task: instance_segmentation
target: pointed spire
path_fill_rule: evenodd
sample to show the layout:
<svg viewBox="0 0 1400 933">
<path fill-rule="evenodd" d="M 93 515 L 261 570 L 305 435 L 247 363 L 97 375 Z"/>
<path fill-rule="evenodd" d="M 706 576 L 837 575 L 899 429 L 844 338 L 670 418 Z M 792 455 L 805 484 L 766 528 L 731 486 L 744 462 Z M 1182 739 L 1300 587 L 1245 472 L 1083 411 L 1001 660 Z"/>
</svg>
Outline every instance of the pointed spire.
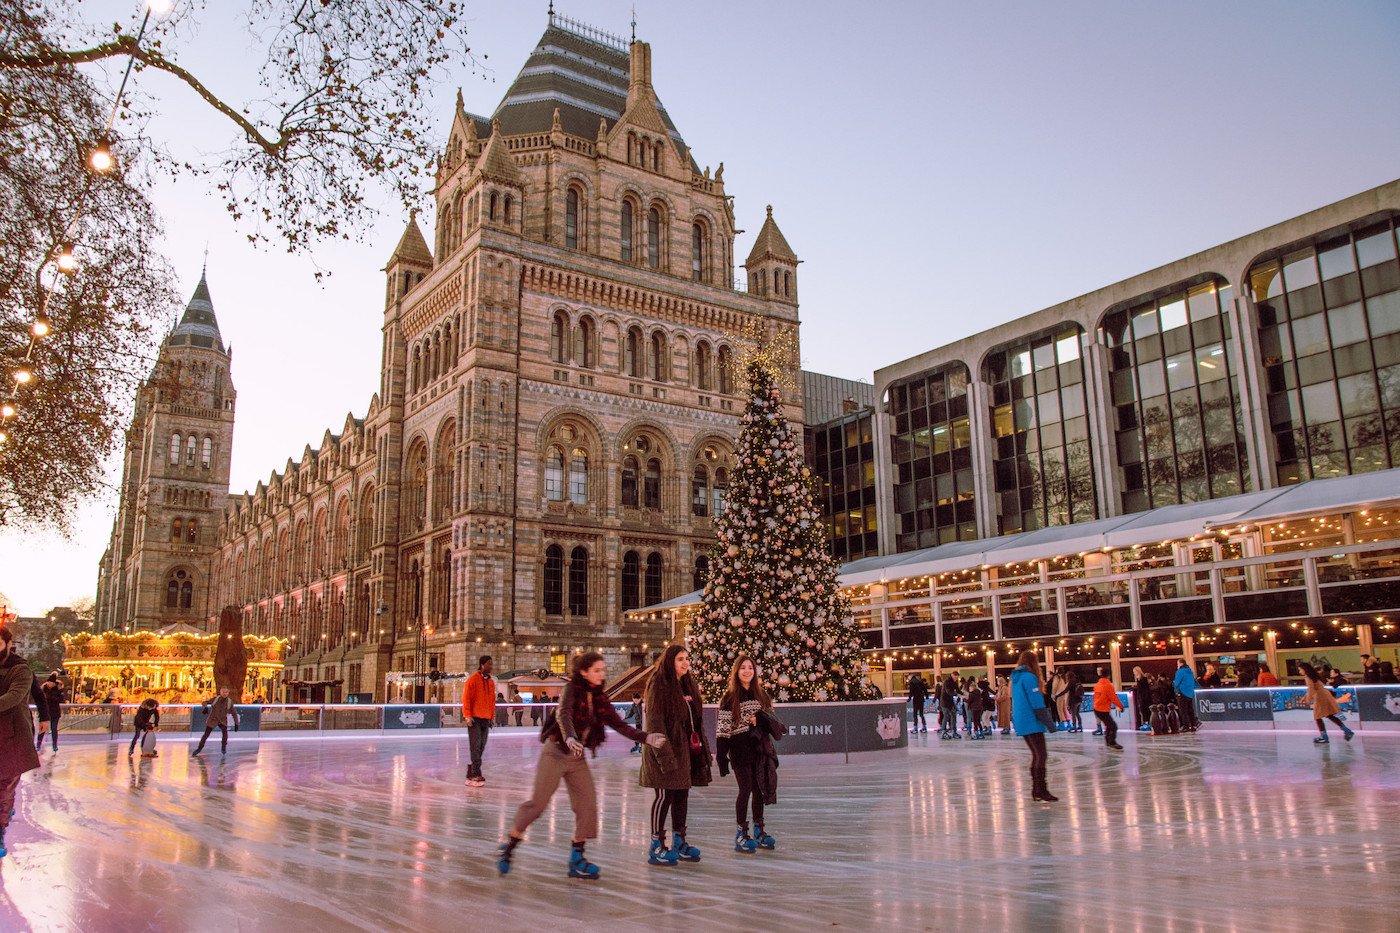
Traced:
<svg viewBox="0 0 1400 933">
<path fill-rule="evenodd" d="M 217 320 L 213 308 L 207 281 L 207 258 L 199 281 L 180 321 L 166 339 L 166 346 L 178 345 L 200 346 L 224 352 Z"/>
<path fill-rule="evenodd" d="M 766 218 L 759 232 L 745 265 L 756 265 L 768 257 L 796 265 L 799 260 L 783 236 L 773 218 L 772 206 L 768 204 Z"/>
<path fill-rule="evenodd" d="M 396 262 L 402 262 L 431 267 L 433 263 L 433 256 L 416 221 L 416 211 L 414 211 L 404 233 L 386 265 L 386 270 Z"/>
<path fill-rule="evenodd" d="M 462 90 L 459 86 L 457 89 L 457 109 L 459 112 L 467 109 L 465 104 L 462 103 Z"/>
<path fill-rule="evenodd" d="M 513 156 L 510 154 L 498 119 L 492 119 L 492 134 L 488 139 L 477 163 L 476 169 L 481 175 L 519 187 L 523 187 L 523 180 Z"/>
</svg>

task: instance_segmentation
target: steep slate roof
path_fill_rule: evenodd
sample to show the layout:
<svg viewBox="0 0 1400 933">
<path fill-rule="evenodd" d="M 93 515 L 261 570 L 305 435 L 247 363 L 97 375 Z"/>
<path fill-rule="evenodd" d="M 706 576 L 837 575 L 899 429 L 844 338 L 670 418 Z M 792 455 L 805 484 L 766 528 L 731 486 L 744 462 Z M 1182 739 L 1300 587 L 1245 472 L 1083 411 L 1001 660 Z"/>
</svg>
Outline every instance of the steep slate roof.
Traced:
<svg viewBox="0 0 1400 933">
<path fill-rule="evenodd" d="M 772 206 L 768 204 L 766 219 L 756 238 L 745 265 L 756 264 L 769 256 L 795 264 L 800 262 L 783 236 L 772 216 Z"/>
<path fill-rule="evenodd" d="M 589 140 L 598 137 L 599 117 L 607 119 L 609 130 L 625 111 L 629 85 L 630 59 L 628 52 L 577 34 L 551 23 L 492 116 L 500 121 L 501 130 L 506 136 L 550 132 L 555 108 L 559 108 L 563 132 Z M 680 152 L 685 152 L 685 142 L 658 100 L 657 106 L 666 132 L 675 142 Z"/>
<path fill-rule="evenodd" d="M 200 280 L 180 322 L 167 339 L 166 346 L 195 346 L 213 349 L 224 352 L 219 329 L 212 305 L 205 274 L 203 272 Z"/>
<path fill-rule="evenodd" d="M 484 176 L 510 184 L 523 185 L 523 178 L 514 159 L 510 154 L 503 133 L 497 135 L 494 130 L 499 124 L 493 121 L 493 132 L 487 141 L 477 161 L 476 170 Z"/>
<path fill-rule="evenodd" d="M 433 264 L 433 258 L 415 218 L 411 218 L 402 237 L 392 254 L 386 266 L 391 265 L 397 260 L 430 266 Z"/>
</svg>

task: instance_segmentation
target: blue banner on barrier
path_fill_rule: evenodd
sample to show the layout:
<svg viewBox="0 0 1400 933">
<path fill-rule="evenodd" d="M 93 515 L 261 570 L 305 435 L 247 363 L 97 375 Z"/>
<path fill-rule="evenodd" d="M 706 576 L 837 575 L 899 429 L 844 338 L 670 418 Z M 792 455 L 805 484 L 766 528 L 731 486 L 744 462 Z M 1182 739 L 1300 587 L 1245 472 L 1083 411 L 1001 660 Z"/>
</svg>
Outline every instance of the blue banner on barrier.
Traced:
<svg viewBox="0 0 1400 933">
<path fill-rule="evenodd" d="M 1400 723 L 1400 685 L 1378 685 L 1361 688 L 1357 690 L 1358 707 L 1360 719 L 1364 722 L 1389 723 Z"/>
<path fill-rule="evenodd" d="M 1273 720 L 1274 710 L 1269 688 L 1243 688 L 1205 691 L 1198 691 L 1196 698 L 1197 715 L 1202 722 L 1257 721 L 1269 721 Z"/>
<path fill-rule="evenodd" d="M 436 705 L 386 705 L 384 709 L 383 728 L 387 730 L 428 729 L 437 729 L 441 727 L 441 707 Z"/>
<path fill-rule="evenodd" d="M 240 732 L 255 732 L 260 730 L 261 706 L 255 705 L 236 705 L 235 710 L 237 720 L 236 724 L 232 722 L 227 724 L 231 732 L 236 729 Z M 202 733 L 205 727 L 207 719 L 207 713 L 203 707 L 195 705 L 190 710 L 190 731 L 194 733 Z"/>
</svg>

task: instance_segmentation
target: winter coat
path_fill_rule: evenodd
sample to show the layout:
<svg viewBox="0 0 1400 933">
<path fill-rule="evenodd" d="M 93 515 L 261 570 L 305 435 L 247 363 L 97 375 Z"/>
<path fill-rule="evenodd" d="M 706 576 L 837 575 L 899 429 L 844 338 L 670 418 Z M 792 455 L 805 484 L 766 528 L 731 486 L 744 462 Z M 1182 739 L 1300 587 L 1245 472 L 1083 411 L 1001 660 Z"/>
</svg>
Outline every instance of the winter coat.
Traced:
<svg viewBox="0 0 1400 933">
<path fill-rule="evenodd" d="M 1095 712 L 1110 712 L 1115 708 L 1120 710 L 1124 709 L 1123 705 L 1113 687 L 1111 680 L 1106 677 L 1100 679 L 1094 687 L 1093 702 L 1093 708 Z"/>
<path fill-rule="evenodd" d="M 0 664 L 0 780 L 13 778 L 39 767 L 39 760 L 34 744 L 34 735 L 29 709 L 34 675 L 27 661 L 12 651 Z"/>
<path fill-rule="evenodd" d="M 234 704 L 232 698 L 219 694 L 201 703 L 207 714 L 205 728 L 210 729 L 228 725 L 228 716 L 234 713 Z"/>
<path fill-rule="evenodd" d="M 1012 694 L 1012 720 L 1016 733 L 1023 736 L 1034 733 L 1045 733 L 1047 729 L 1036 716 L 1034 709 L 1046 708 L 1045 699 L 1034 674 L 1027 668 L 1023 666 L 1018 668 L 1011 674 Z"/>
<path fill-rule="evenodd" d="M 41 692 L 45 702 L 46 715 L 42 717 L 51 723 L 57 723 L 62 715 L 62 705 L 64 701 L 63 687 L 60 683 L 45 681 L 41 686 Z"/>
<path fill-rule="evenodd" d="M 998 724 L 1003 728 L 1007 728 L 1011 724 L 1012 710 L 1012 690 L 1009 680 L 1003 680 L 996 690 L 996 715 Z"/>
<path fill-rule="evenodd" d="M 1197 683 L 1194 673 L 1187 667 L 1178 667 L 1174 680 L 1174 687 L 1177 693 L 1194 699 Z"/>
<path fill-rule="evenodd" d="M 657 749 L 644 744 L 639 779 L 640 786 L 664 789 L 687 789 L 693 786 L 705 786 L 710 783 L 712 757 L 703 728 L 703 711 L 698 702 L 688 698 L 677 688 L 663 686 L 661 677 L 652 677 L 644 698 L 646 733 L 660 732 L 667 737 L 667 742 Z M 690 750 L 690 736 L 693 731 L 699 734 L 701 749 L 693 755 Z"/>
<path fill-rule="evenodd" d="M 1340 707 L 1335 697 L 1327 685 L 1320 682 L 1309 681 L 1307 687 L 1307 697 L 1312 705 L 1315 720 L 1320 720 L 1332 715 L 1339 715 L 1341 711 Z"/>
<path fill-rule="evenodd" d="M 479 671 L 470 676 L 466 683 L 463 696 L 463 714 L 469 718 L 485 720 L 487 725 L 494 723 L 496 712 L 496 692 L 494 679 Z"/>
<path fill-rule="evenodd" d="M 1139 710 L 1147 710 L 1153 702 L 1152 695 L 1152 679 L 1145 674 L 1138 678 L 1135 684 L 1134 691 L 1135 700 Z"/>
<path fill-rule="evenodd" d="M 47 700 L 36 677 L 33 681 L 30 688 L 30 702 L 32 702 L 35 708 L 38 721 L 42 724 L 48 722 L 48 711 Z"/>
<path fill-rule="evenodd" d="M 587 749 L 595 749 L 605 741 L 604 726 L 608 726 L 635 742 L 645 742 L 646 733 L 634 728 L 623 720 L 607 697 L 602 685 L 592 686 L 580 675 L 572 678 L 563 688 L 555 720 L 542 732 L 541 741 L 554 740 L 567 750 L 569 739 L 575 739 Z"/>
<path fill-rule="evenodd" d="M 1152 689 L 1152 703 L 1158 705 L 1168 705 L 1175 702 L 1173 685 L 1162 676 L 1154 682 Z"/>
<path fill-rule="evenodd" d="M 159 708 L 151 708 L 142 706 L 138 708 L 133 720 L 134 731 L 138 733 L 158 730 L 160 721 Z"/>
<path fill-rule="evenodd" d="M 908 695 L 916 710 L 921 709 L 926 701 L 928 693 L 928 686 L 921 676 L 916 675 L 910 679 L 908 687 Z"/>
</svg>

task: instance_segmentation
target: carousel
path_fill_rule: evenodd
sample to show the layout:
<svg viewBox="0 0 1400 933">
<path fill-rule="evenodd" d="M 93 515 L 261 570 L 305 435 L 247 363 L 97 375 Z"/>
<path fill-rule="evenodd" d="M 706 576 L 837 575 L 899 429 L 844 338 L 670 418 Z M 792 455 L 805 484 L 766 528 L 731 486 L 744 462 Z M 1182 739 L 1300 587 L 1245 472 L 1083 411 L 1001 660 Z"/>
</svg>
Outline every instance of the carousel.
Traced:
<svg viewBox="0 0 1400 933">
<path fill-rule="evenodd" d="M 73 681 L 75 695 L 92 697 L 95 701 L 135 703 L 152 696 L 164 704 L 197 703 L 214 691 L 214 660 L 218 636 L 182 623 L 153 631 L 124 634 L 115 632 L 64 634 L 65 667 Z M 283 669 L 286 639 L 246 635 L 242 636 L 248 659 L 247 678 L 243 688 L 244 700 L 270 696 Z"/>
</svg>

